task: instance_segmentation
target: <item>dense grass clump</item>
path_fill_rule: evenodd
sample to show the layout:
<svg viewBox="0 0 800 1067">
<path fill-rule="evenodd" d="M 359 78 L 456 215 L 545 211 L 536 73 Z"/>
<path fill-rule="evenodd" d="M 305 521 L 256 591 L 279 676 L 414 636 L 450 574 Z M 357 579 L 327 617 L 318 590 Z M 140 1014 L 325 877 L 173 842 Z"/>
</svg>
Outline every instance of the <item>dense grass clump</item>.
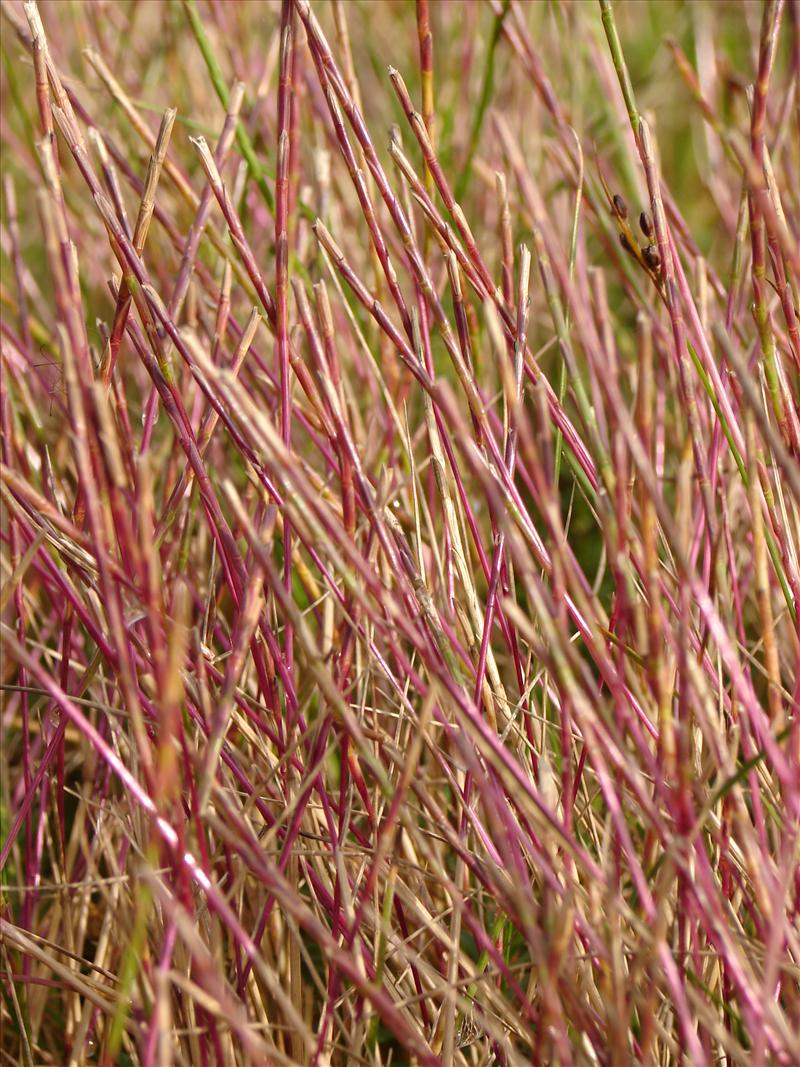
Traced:
<svg viewBox="0 0 800 1067">
<path fill-rule="evenodd" d="M 112 1067 L 608 1065 L 792 1065 L 800 1063 L 800 299 L 800 2 L 411 0 L 4 0 L 2 7 L 2 375 L 0 959 L 3 1064 Z"/>
</svg>

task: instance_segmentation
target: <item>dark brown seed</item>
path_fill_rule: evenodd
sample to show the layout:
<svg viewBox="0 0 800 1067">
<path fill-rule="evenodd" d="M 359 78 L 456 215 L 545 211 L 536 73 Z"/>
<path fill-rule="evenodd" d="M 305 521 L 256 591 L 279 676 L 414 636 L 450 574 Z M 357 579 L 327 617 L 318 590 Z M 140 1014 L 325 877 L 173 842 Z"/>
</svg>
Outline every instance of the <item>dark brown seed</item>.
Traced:
<svg viewBox="0 0 800 1067">
<path fill-rule="evenodd" d="M 621 233 L 619 236 L 620 243 L 625 250 L 630 253 L 633 253 L 633 250 L 625 234 Z"/>
<path fill-rule="evenodd" d="M 651 239 L 653 235 L 653 226 L 651 218 L 644 210 L 640 215 L 639 222 L 642 233 L 646 238 Z"/>
<path fill-rule="evenodd" d="M 661 258 L 657 250 L 654 245 L 649 245 L 642 250 L 645 261 L 652 271 L 659 271 L 661 264 Z"/>
<path fill-rule="evenodd" d="M 618 193 L 613 196 L 613 205 L 615 214 L 621 219 L 626 219 L 628 215 L 628 210 L 626 202 Z"/>
</svg>

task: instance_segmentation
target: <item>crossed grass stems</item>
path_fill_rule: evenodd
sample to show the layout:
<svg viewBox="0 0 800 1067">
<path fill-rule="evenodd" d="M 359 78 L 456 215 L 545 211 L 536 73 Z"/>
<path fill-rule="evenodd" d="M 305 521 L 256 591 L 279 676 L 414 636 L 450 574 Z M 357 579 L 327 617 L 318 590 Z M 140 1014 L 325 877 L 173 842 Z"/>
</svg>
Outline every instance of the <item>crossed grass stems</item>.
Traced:
<svg viewBox="0 0 800 1067">
<path fill-rule="evenodd" d="M 610 3 L 555 17 L 599 22 L 584 44 L 604 83 L 622 165 L 585 135 L 549 80 L 524 5 L 490 1 L 493 22 L 455 194 L 438 148 L 446 126 L 433 69 L 439 13 L 416 4 L 418 111 L 399 69 L 387 75 L 403 121 L 382 152 L 367 126 L 349 6 L 284 1 L 260 77 L 276 91 L 253 98 L 223 73 L 223 43 L 244 17 L 186 2 L 175 9 L 197 45 L 208 80 L 188 78 L 191 113 L 209 114 L 212 88 L 226 116 L 213 152 L 202 134 L 177 140 L 171 107 L 155 133 L 121 66 L 93 46 L 84 55 L 98 89 L 86 95 L 63 48 L 70 35 L 46 34 L 35 3 L 2 9 L 17 52 L 5 64 L 25 126 L 7 131 L 36 186 L 36 211 L 17 212 L 18 169 L 6 177 L 3 361 L 4 622 L 6 763 L 2 1007 L 16 1034 L 5 1053 L 29 1064 L 68 1045 L 71 1063 L 387 1062 L 452 1063 L 792 1062 L 798 1019 L 797 863 L 800 745 L 797 711 L 798 484 L 796 163 L 788 134 L 800 54 L 797 5 L 765 3 L 744 137 L 713 108 L 677 42 L 671 54 L 738 187 L 716 195 L 732 263 L 725 282 L 702 255 L 661 173 L 650 120 L 639 113 Z M 513 111 L 492 107 L 500 47 L 539 104 L 546 165 L 532 160 Z M 63 395 L 36 375 L 40 345 L 61 360 Z M 640 204 L 641 245 L 629 224 L 623 184 Z M 25 263 L 35 232 L 50 288 Z M 90 14 L 100 43 L 125 14 Z M 781 32 L 793 42 L 787 73 L 773 74 Z M 583 541 L 602 543 L 594 577 Z"/>
</svg>

